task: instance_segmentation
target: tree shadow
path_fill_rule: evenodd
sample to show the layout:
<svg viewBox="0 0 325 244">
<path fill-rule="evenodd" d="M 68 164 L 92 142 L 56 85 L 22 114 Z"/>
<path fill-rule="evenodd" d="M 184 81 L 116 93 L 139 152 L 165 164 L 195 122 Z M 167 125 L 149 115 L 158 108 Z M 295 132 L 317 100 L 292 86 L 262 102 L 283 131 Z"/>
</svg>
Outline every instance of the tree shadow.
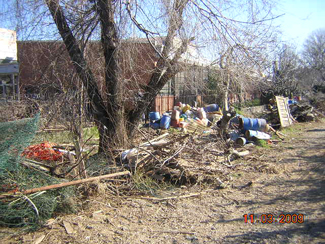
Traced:
<svg viewBox="0 0 325 244">
<path fill-rule="evenodd" d="M 320 221 L 315 221 L 302 224 L 296 224 L 292 227 L 283 228 L 280 230 L 274 230 L 270 231 L 264 230 L 258 232 L 252 231 L 237 235 L 228 235 L 223 239 L 223 243 L 292 243 L 292 239 L 296 238 L 299 234 L 299 236 L 303 235 L 303 240 L 309 239 L 322 238 L 324 233 L 325 227 L 325 220 L 318 220 Z M 284 224 L 276 224 L 279 225 L 286 225 Z"/>
<path fill-rule="evenodd" d="M 321 132 L 325 131 L 325 129 L 314 129 L 310 130 L 307 130 L 307 132 Z"/>
</svg>

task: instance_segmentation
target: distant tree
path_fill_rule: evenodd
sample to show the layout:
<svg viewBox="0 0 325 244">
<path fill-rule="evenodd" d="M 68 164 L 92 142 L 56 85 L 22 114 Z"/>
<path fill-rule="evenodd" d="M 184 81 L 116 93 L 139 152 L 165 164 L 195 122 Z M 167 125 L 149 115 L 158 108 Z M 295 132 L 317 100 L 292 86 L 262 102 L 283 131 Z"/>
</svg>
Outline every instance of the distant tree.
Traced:
<svg viewBox="0 0 325 244">
<path fill-rule="evenodd" d="M 325 29 L 318 29 L 310 34 L 310 35 L 305 41 L 303 50 L 302 55 L 306 66 L 309 70 L 309 82 L 312 85 L 318 85 L 325 84 Z"/>
<path fill-rule="evenodd" d="M 299 57 L 294 48 L 284 44 L 277 55 L 278 56 L 276 61 L 274 61 L 273 72 L 273 76 L 274 88 L 275 92 L 279 95 L 290 96 L 290 94 L 297 93 L 299 89 L 299 85 L 298 80 L 296 76 L 299 69 Z"/>
<path fill-rule="evenodd" d="M 297 76 L 301 70 L 300 59 L 294 47 L 287 45 L 282 45 L 275 53 L 275 57 L 273 63 L 272 71 L 267 79 L 263 90 L 265 95 L 270 98 L 275 95 L 288 96 L 299 93 L 300 89 L 299 81 Z"/>
</svg>

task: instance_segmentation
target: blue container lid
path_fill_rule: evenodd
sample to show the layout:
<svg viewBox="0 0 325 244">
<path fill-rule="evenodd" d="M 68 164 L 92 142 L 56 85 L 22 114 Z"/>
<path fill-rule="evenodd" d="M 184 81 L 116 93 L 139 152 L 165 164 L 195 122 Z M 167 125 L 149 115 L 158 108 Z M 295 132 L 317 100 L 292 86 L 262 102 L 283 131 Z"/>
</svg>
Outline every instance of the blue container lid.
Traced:
<svg viewBox="0 0 325 244">
<path fill-rule="evenodd" d="M 152 121 L 156 121 L 160 119 L 160 115 L 159 112 L 150 112 L 149 115 L 149 119 Z"/>
</svg>

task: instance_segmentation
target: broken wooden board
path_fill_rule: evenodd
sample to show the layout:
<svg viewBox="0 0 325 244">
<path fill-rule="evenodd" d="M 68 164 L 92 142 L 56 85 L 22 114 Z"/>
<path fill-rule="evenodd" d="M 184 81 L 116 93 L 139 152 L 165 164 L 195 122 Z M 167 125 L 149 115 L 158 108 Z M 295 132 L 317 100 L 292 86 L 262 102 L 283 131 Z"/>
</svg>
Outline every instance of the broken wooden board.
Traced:
<svg viewBox="0 0 325 244">
<path fill-rule="evenodd" d="M 278 112 L 280 120 L 281 127 L 285 127 L 289 126 L 293 123 L 291 118 L 290 116 L 290 112 L 288 104 L 288 98 L 285 98 L 281 96 L 275 96 L 278 110 Z"/>
<path fill-rule="evenodd" d="M 63 221 L 63 225 L 68 235 L 69 234 L 73 234 L 74 232 L 74 230 L 72 226 L 69 222 L 65 221 Z"/>
</svg>

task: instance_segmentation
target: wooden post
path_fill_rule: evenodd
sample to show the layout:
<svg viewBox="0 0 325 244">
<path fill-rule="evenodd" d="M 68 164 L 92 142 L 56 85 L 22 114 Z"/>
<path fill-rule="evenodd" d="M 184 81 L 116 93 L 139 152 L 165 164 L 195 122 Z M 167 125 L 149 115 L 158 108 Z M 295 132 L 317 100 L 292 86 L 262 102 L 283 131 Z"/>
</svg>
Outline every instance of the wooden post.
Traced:
<svg viewBox="0 0 325 244">
<path fill-rule="evenodd" d="M 12 97 L 14 101 L 15 99 L 15 79 L 14 74 L 11 74 L 12 86 L 12 90 L 13 94 Z"/>
<path fill-rule="evenodd" d="M 19 80 L 19 75 L 17 75 L 17 100 L 20 101 L 20 93 Z"/>
</svg>

